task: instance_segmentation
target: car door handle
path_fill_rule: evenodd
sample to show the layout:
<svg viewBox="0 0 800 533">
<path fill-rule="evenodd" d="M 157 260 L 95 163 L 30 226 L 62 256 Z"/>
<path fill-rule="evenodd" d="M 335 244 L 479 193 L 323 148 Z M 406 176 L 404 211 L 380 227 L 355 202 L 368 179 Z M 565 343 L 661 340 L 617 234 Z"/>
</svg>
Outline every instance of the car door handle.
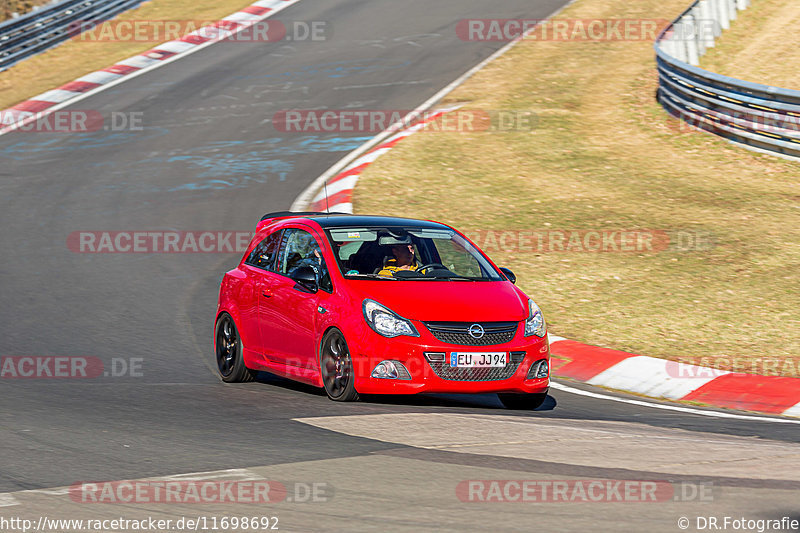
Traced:
<svg viewBox="0 0 800 533">
<path fill-rule="evenodd" d="M 270 298 L 274 295 L 273 294 L 270 290 L 265 289 L 263 290 L 262 291 L 262 296 L 269 298 Z"/>
</svg>

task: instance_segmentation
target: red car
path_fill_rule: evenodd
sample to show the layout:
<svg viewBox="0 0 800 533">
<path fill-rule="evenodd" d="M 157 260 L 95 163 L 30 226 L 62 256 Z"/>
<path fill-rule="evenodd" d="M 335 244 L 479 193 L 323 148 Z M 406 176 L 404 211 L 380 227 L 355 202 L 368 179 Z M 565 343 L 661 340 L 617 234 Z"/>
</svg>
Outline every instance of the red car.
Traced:
<svg viewBox="0 0 800 533">
<path fill-rule="evenodd" d="M 514 284 L 516 280 L 511 270 L 499 268 L 464 235 L 442 223 L 401 218 L 325 213 L 280 213 L 264 215 L 238 267 L 226 273 L 221 283 L 215 328 L 215 352 L 220 374 L 224 382 L 250 381 L 261 370 L 323 388 L 333 401 L 355 401 L 360 394 L 468 393 L 496 393 L 508 409 L 535 409 L 544 402 L 549 386 L 549 349 L 544 318 L 536 304 Z"/>
</svg>

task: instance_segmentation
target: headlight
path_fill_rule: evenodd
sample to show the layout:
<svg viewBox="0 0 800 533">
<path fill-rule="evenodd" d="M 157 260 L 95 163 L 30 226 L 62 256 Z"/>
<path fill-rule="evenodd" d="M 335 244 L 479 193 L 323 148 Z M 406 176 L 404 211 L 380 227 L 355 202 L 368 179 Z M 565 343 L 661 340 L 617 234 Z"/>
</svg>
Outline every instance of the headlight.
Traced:
<svg viewBox="0 0 800 533">
<path fill-rule="evenodd" d="M 407 319 L 403 318 L 379 303 L 369 299 L 365 299 L 363 303 L 363 312 L 365 320 L 374 331 L 383 336 L 391 338 L 404 335 L 406 336 L 419 337 L 419 334 L 411 322 Z"/>
<path fill-rule="evenodd" d="M 541 338 L 546 335 L 546 324 L 542 313 L 538 306 L 531 300 L 529 300 L 529 317 L 525 323 L 525 336 L 530 336 L 534 335 Z"/>
</svg>

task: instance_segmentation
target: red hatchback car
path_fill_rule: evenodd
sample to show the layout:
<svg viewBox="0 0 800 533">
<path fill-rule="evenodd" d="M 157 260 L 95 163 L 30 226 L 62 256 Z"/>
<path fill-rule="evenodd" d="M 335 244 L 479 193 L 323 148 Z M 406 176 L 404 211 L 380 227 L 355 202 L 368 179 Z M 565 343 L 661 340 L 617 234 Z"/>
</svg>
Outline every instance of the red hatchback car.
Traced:
<svg viewBox="0 0 800 533">
<path fill-rule="evenodd" d="M 463 234 L 442 223 L 400 218 L 329 213 L 280 213 L 264 215 L 238 267 L 226 273 L 221 283 L 215 328 L 215 351 L 220 375 L 225 382 L 249 381 L 261 370 L 323 388 L 333 401 L 355 401 L 360 394 L 467 393 L 496 393 L 508 409 L 535 409 L 544 402 L 549 388 L 549 346 L 542 311 L 515 283 L 512 271 L 499 268 Z"/>
</svg>

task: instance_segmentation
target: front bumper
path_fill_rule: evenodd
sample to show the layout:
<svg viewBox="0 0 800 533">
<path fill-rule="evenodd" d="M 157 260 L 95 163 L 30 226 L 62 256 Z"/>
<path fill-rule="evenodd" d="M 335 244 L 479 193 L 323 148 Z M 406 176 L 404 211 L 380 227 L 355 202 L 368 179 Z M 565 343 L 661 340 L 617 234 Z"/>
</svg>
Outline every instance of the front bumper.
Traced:
<svg viewBox="0 0 800 533">
<path fill-rule="evenodd" d="M 504 392 L 527 393 L 546 393 L 550 384 L 549 378 L 525 379 L 532 364 L 542 359 L 550 360 L 548 338 L 524 337 L 519 329 L 511 341 L 503 344 L 483 346 L 467 346 L 441 343 L 421 324 L 415 323 L 421 337 L 398 337 L 390 339 L 381 336 L 369 329 L 363 333 L 360 342 L 352 343 L 351 348 L 356 390 L 363 394 L 467 393 L 489 393 Z M 470 380 L 446 379 L 440 376 L 425 357 L 425 353 L 449 353 L 452 352 L 524 352 L 524 356 L 514 372 L 506 379 Z M 371 378 L 371 371 L 383 360 L 398 361 L 404 365 L 411 376 L 410 380 Z"/>
</svg>

